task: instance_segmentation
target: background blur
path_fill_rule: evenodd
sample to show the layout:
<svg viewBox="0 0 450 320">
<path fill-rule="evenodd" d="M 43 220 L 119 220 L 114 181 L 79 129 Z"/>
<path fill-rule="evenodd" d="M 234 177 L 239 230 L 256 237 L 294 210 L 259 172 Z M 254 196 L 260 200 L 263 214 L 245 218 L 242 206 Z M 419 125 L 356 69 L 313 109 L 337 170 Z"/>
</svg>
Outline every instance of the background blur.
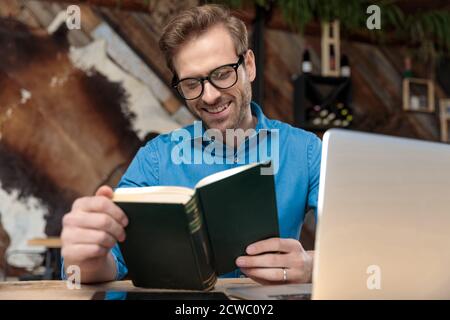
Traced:
<svg viewBox="0 0 450 320">
<path fill-rule="evenodd" d="M 46 246 L 30 247 L 28 241 L 34 238 L 57 237 L 61 230 L 61 217 L 68 211 L 75 197 L 90 195 L 102 184 L 115 186 L 139 147 L 156 135 L 191 123 L 194 118 L 169 86 L 171 77 L 157 44 L 162 29 L 169 19 L 182 10 L 204 2 L 196 0 L 96 0 L 76 1 L 0 0 L 0 273 L 7 267 L 10 276 L 18 276 L 41 264 L 44 255 L 29 255 L 26 251 L 45 252 Z M 345 127 L 350 129 L 447 143 L 450 111 L 450 3 L 446 0 L 359 1 L 312 0 L 232 0 L 220 2 L 233 6 L 235 14 L 245 21 L 251 34 L 251 44 L 257 58 L 258 77 L 254 84 L 254 99 L 261 104 L 266 115 L 312 131 L 321 137 L 324 131 L 331 127 Z M 305 247 L 313 248 L 314 223 L 310 216 L 302 234 Z M 380 29 L 369 29 L 377 20 L 366 9 L 373 4 L 379 5 L 381 22 Z M 79 27 L 65 23 L 78 12 L 70 5 L 76 5 L 80 12 Z M 339 32 L 329 33 L 323 23 L 339 21 Z M 336 72 L 324 70 L 324 61 Z"/>
</svg>

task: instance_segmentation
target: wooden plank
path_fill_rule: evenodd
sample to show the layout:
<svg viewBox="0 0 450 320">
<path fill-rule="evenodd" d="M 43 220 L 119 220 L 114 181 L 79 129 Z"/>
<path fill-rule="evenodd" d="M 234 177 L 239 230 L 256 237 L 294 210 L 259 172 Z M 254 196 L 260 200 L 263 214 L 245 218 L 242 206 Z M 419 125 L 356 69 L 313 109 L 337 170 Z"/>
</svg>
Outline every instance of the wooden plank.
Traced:
<svg viewBox="0 0 450 320">
<path fill-rule="evenodd" d="M 54 18 L 54 14 L 49 10 L 49 5 L 45 3 L 41 3 L 37 1 L 27 1 L 22 4 L 29 9 L 35 18 L 39 23 L 42 27 L 47 28 L 48 25 L 52 22 Z"/>
<path fill-rule="evenodd" d="M 113 60 L 125 70 L 144 83 L 150 88 L 159 101 L 163 103 L 171 98 L 172 94 L 170 90 L 167 87 L 133 51 L 129 48 L 125 42 L 110 26 L 105 23 L 101 23 L 90 33 L 94 39 L 104 39 L 107 43 L 107 53 Z"/>
<path fill-rule="evenodd" d="M 166 84 L 170 84 L 172 77 L 172 73 L 166 68 L 165 59 L 159 49 L 158 40 L 158 36 L 149 29 L 146 29 L 146 26 L 143 21 L 137 18 L 138 14 L 132 14 L 128 12 L 115 12 L 108 10 L 101 10 L 102 16 L 107 19 L 107 20 L 123 39 L 126 39 L 128 45 L 143 58 L 143 59 Z"/>
<path fill-rule="evenodd" d="M 124 292 L 180 292 L 180 290 L 172 290 L 150 289 L 134 287 L 131 281 L 126 280 L 124 281 L 114 281 L 97 284 L 81 284 L 81 288 L 76 290 L 68 290 L 67 281 L 35 281 L 3 282 L 0 283 L 0 300 L 91 300 L 95 292 L 117 291 Z M 213 292 L 224 292 L 228 287 L 249 286 L 258 285 L 254 281 L 248 278 L 229 278 L 227 279 L 218 279 Z"/>
<path fill-rule="evenodd" d="M 57 16 L 60 13 L 65 11 L 66 7 L 61 6 L 57 4 L 51 4 L 34 0 L 32 1 L 25 1 L 24 4 L 31 12 L 35 18 L 43 28 L 47 29 Z M 82 30 L 69 30 L 68 33 L 68 39 L 70 44 L 74 46 L 79 47 L 87 45 L 92 39 Z M 82 12 L 82 22 L 87 23 L 90 21 L 89 16 L 84 16 Z"/>
<path fill-rule="evenodd" d="M 39 0 L 41 1 L 58 3 L 65 4 L 69 3 L 74 4 L 84 4 L 93 6 L 97 6 L 108 7 L 114 9 L 128 10 L 143 11 L 151 11 L 155 1 L 148 1 L 148 5 L 146 1 L 138 0 L 119 0 L 121 1 L 115 0 L 69 0 L 71 1 L 65 0 Z"/>
<path fill-rule="evenodd" d="M 23 23 L 32 28 L 38 28 L 39 24 L 30 11 L 25 7 L 23 7 L 22 2 L 24 0 L 12 0 L 8 1 L 0 1 L 0 16 L 7 17 L 11 17 L 18 21 Z"/>
<path fill-rule="evenodd" d="M 163 89 L 161 90 L 157 89 L 153 91 L 156 95 L 160 95 L 159 99 L 166 110 L 180 123 L 184 125 L 191 123 L 195 118 L 188 110 L 183 103 L 170 87 L 172 76 L 171 72 L 167 69 L 164 57 L 159 49 L 158 41 L 162 27 L 158 28 L 156 23 L 152 23 L 153 27 L 149 26 L 150 17 L 147 15 L 125 12 L 119 12 L 107 10 L 100 10 L 101 14 L 114 29 L 119 37 L 137 54 L 134 55 L 146 65 L 145 77 L 137 77 L 151 87 L 155 89 L 155 86 Z M 149 75 L 153 80 L 149 79 Z"/>
<path fill-rule="evenodd" d="M 20 14 L 21 8 L 20 9 L 20 4 L 17 0 L 14 0 L 10 1 L 0 1 L 0 16 L 7 17 L 14 17 Z"/>
<path fill-rule="evenodd" d="M 27 241 L 27 245 L 30 246 L 42 246 L 48 248 L 61 248 L 62 246 L 61 239 L 58 237 L 49 237 L 47 238 L 34 238 Z"/>
</svg>

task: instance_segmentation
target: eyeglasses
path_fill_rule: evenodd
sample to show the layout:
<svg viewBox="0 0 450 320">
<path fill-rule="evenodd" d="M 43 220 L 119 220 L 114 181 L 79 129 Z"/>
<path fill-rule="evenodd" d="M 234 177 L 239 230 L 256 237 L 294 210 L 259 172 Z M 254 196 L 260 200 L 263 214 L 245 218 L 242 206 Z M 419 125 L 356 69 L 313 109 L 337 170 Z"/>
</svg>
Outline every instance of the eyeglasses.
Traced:
<svg viewBox="0 0 450 320">
<path fill-rule="evenodd" d="M 237 70 L 244 61 L 244 56 L 240 54 L 238 62 L 234 64 L 229 64 L 221 66 L 211 71 L 208 76 L 204 77 L 196 78 L 185 78 L 178 81 L 175 76 L 172 83 L 173 87 L 177 90 L 181 97 L 187 100 L 193 100 L 199 98 L 203 94 L 204 88 L 204 83 L 207 79 L 216 89 L 227 89 L 233 86 L 237 83 L 238 79 L 238 75 Z"/>
</svg>

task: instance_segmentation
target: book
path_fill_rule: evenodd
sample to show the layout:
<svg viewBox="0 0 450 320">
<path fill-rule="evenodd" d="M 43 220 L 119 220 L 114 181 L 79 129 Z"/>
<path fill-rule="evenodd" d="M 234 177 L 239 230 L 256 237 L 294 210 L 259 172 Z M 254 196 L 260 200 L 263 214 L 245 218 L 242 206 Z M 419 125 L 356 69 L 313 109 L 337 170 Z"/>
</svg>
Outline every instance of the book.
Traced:
<svg viewBox="0 0 450 320">
<path fill-rule="evenodd" d="M 113 201 L 128 215 L 129 223 L 125 229 L 126 235 L 125 241 L 119 244 L 133 284 L 138 287 L 169 289 L 208 290 L 213 289 L 218 276 L 234 271 L 237 267 L 235 263 L 236 258 L 245 254 L 246 247 L 255 242 L 273 237 L 279 237 L 278 218 L 274 180 L 274 175 L 262 175 L 261 170 L 268 164 L 256 163 L 227 170 L 210 175 L 199 181 L 194 189 L 176 186 L 164 186 L 129 188 L 119 188 L 114 191 Z"/>
</svg>

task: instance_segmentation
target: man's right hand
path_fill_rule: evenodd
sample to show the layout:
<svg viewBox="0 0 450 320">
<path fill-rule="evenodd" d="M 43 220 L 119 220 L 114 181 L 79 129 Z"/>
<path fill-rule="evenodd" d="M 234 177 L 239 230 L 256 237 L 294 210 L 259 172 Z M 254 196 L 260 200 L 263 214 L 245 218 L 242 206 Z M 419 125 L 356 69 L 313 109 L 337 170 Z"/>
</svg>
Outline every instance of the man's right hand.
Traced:
<svg viewBox="0 0 450 320">
<path fill-rule="evenodd" d="M 79 198 L 73 203 L 71 211 L 64 216 L 63 221 L 63 227 L 61 236 L 62 244 L 62 248 L 61 253 L 64 258 L 65 266 L 77 265 L 81 268 L 81 282 L 98 282 L 114 280 L 116 268 L 112 255 L 109 253 L 111 248 L 119 241 L 121 242 L 125 240 L 125 233 L 124 228 L 128 223 L 128 219 L 122 210 L 112 202 L 113 191 L 110 187 L 102 186 L 97 191 L 95 196 Z"/>
</svg>

